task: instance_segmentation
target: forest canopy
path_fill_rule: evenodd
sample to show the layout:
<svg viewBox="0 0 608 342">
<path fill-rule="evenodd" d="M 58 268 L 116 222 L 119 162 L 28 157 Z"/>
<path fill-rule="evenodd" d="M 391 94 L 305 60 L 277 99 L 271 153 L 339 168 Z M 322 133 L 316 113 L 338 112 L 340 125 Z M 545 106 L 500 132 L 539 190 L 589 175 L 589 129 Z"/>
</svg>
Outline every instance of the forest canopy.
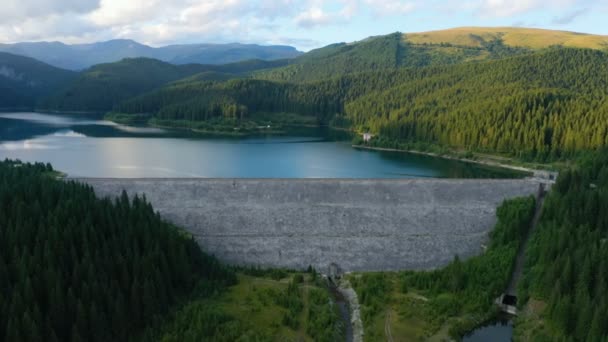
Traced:
<svg viewBox="0 0 608 342">
<path fill-rule="evenodd" d="M 71 181 L 54 180 L 56 174 L 50 165 L 5 161 L 0 163 L 0 341 L 121 341 L 134 340 L 148 326 L 161 318 L 181 299 L 197 288 L 204 293 L 211 294 L 235 282 L 235 274 L 213 258 L 203 253 L 191 236 L 162 220 L 145 199 L 140 197 L 128 198 L 126 194 L 115 200 L 96 198 L 91 187 Z"/>
</svg>

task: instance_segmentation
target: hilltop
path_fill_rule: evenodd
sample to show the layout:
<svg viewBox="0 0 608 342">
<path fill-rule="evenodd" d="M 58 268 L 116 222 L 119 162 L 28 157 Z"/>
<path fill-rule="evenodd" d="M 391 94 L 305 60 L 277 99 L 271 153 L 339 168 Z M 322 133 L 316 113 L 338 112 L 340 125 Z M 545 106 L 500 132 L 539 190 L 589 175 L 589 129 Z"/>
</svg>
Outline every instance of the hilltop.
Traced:
<svg viewBox="0 0 608 342">
<path fill-rule="evenodd" d="M 481 47 L 494 41 L 499 41 L 506 46 L 533 49 L 541 49 L 555 46 L 598 49 L 603 50 L 608 49 L 608 36 L 596 35 L 575 32 L 529 28 L 507 27 L 460 27 L 451 29 L 433 31 L 417 33 L 409 33 L 403 34 L 403 40 L 413 44 L 449 44 L 457 46 L 476 47 Z"/>
</svg>

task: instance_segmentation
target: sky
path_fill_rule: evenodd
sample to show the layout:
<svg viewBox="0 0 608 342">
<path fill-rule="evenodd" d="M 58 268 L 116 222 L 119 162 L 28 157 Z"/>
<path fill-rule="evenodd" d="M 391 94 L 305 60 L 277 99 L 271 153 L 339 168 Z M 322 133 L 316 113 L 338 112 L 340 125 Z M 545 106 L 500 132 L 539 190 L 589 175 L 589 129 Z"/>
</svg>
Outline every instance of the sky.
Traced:
<svg viewBox="0 0 608 342">
<path fill-rule="evenodd" d="M 86 43 L 115 39 L 131 39 L 154 46 L 185 43 L 224 43 L 231 42 L 292 45 L 304 51 L 338 42 L 352 42 L 371 36 L 397 32 L 419 32 L 466 26 L 516 26 L 555 29 L 608 35 L 608 0 L 429 0 L 425 1 L 407 0 L 2 0 L 0 7 L 0 42 L 7 43 L 26 41 L 61 41 L 67 43 Z"/>
</svg>

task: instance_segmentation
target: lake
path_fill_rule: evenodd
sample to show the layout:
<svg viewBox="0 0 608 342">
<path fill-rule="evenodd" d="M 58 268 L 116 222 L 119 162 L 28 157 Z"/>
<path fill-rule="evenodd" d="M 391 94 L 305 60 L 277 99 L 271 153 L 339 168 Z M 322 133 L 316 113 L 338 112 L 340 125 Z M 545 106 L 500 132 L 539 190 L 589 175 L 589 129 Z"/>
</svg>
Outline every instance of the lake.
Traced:
<svg viewBox="0 0 608 342">
<path fill-rule="evenodd" d="M 486 167 L 474 164 L 404 153 L 352 149 L 348 134 L 322 129 L 299 130 L 288 136 L 265 136 L 242 138 L 222 138 L 197 135 L 182 131 L 127 126 L 83 116 L 52 115 L 36 113 L 2 113 L 0 117 L 0 158 L 18 159 L 31 162 L 37 161 L 51 163 L 55 168 L 73 177 L 118 177 L 133 178 L 156 177 L 256 178 L 400 178 L 423 177 L 452 178 L 478 178 L 517 177 L 512 171 Z"/>
</svg>

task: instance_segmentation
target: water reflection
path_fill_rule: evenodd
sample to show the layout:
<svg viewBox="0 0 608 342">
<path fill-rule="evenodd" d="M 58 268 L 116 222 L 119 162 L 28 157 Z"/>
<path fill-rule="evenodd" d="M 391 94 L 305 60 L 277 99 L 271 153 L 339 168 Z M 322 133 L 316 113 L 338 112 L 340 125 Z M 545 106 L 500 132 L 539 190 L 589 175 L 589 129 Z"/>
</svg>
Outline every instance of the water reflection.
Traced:
<svg viewBox="0 0 608 342">
<path fill-rule="evenodd" d="M 33 113 L 9 113 L 0 115 L 0 158 L 20 159 L 26 161 L 51 162 L 56 168 L 74 176 L 103 177 L 198 177 L 249 178 L 374 178 L 440 177 L 459 178 L 470 178 L 513 177 L 511 172 L 432 157 L 394 152 L 379 152 L 353 149 L 350 145 L 350 135 L 346 132 L 315 128 L 305 128 L 294 130 L 294 134 L 289 136 L 263 136 L 243 138 L 223 138 L 203 136 L 187 132 L 143 127 L 134 127 L 119 125 L 96 118 L 77 116 L 62 116 Z"/>
</svg>

